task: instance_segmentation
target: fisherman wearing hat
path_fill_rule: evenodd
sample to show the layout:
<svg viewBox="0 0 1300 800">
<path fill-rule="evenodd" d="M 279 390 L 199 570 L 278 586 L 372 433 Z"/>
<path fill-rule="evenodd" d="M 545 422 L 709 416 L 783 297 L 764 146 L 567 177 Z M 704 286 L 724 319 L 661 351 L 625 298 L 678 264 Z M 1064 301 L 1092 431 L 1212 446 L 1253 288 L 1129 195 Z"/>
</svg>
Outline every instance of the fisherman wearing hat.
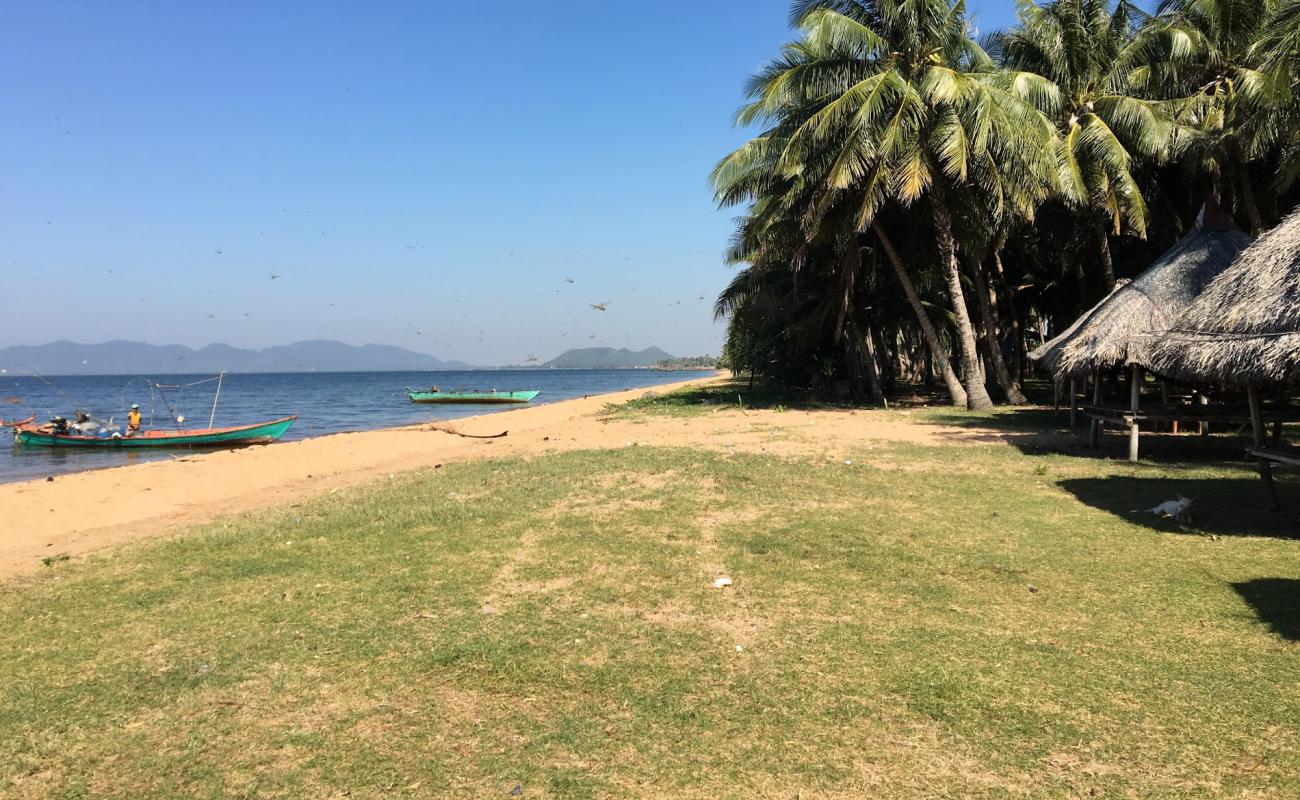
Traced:
<svg viewBox="0 0 1300 800">
<path fill-rule="evenodd" d="M 138 432 L 141 424 L 141 415 L 138 404 L 132 404 L 127 417 L 127 430 L 126 435 L 131 436 Z"/>
</svg>

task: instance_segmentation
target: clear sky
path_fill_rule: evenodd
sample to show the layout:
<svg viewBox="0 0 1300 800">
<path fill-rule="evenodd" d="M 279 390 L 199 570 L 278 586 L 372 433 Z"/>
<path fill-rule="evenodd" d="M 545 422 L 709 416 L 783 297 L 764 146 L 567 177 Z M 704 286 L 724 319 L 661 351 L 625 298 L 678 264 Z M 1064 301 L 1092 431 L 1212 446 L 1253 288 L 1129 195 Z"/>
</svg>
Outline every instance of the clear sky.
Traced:
<svg viewBox="0 0 1300 800">
<path fill-rule="evenodd" d="M 544 360 L 571 346 L 658 346 L 676 354 L 717 353 L 724 330 L 712 321 L 711 302 L 733 273 L 721 261 L 734 212 L 715 210 L 706 178 L 714 162 L 746 137 L 731 124 L 744 81 L 787 39 L 785 0 L 661 0 L 645 3 L 544 0 L 462 3 L 424 2 L 179 3 L 13 2 L 0 5 L 0 267 L 4 289 L 0 346 L 68 339 L 92 343 L 117 338 L 196 346 L 216 341 L 255 348 L 315 337 L 390 344 L 479 364 L 521 363 L 531 353 Z M 996 28 L 1012 19 L 1013 0 L 975 0 L 970 4 L 981 28 Z"/>
</svg>

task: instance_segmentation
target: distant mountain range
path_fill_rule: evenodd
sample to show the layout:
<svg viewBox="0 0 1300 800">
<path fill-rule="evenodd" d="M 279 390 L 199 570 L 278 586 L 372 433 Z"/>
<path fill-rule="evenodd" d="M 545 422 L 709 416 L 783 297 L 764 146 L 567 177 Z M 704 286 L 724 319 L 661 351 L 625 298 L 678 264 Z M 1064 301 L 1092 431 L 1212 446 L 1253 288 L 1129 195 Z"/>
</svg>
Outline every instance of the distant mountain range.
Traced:
<svg viewBox="0 0 1300 800">
<path fill-rule="evenodd" d="M 160 346 L 120 340 L 97 344 L 81 344 L 65 341 L 36 346 L 13 346 L 0 349 L 0 369 L 13 373 L 33 372 L 45 375 L 123 374 L 193 374 L 226 372 L 312 372 L 458 370 L 472 367 L 459 361 L 443 361 L 432 356 L 393 346 L 377 345 L 354 346 L 337 341 L 320 340 L 300 342 L 257 350 L 237 348 L 226 344 L 213 344 L 197 349 L 176 345 Z"/>
<path fill-rule="evenodd" d="M 591 369 L 616 369 L 652 367 L 661 360 L 674 358 L 669 354 L 655 346 L 641 351 L 632 351 L 626 348 L 615 349 L 604 347 L 570 349 L 554 359 L 539 365 L 540 368 Z"/>
</svg>

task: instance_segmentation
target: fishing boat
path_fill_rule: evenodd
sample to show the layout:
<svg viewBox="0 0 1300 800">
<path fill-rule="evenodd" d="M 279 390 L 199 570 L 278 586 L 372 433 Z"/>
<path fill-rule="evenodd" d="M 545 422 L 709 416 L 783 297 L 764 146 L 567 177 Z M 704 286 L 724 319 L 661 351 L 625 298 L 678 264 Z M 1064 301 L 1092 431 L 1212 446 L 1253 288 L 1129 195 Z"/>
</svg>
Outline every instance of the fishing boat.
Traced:
<svg viewBox="0 0 1300 800">
<path fill-rule="evenodd" d="M 247 425 L 216 428 L 203 428 L 183 430 L 151 430 L 139 431 L 129 436 L 118 433 L 96 436 L 57 432 L 52 424 L 36 425 L 33 420 L 13 425 L 16 444 L 30 446 L 120 448 L 153 447 L 236 447 L 273 442 L 281 437 L 298 417 L 291 416 L 275 420 Z"/>
<path fill-rule="evenodd" d="M 466 392 L 419 391 L 407 388 L 409 402 L 423 404 L 527 404 L 539 394 L 541 390 L 501 392 L 497 391 L 483 392 L 476 391 Z"/>
<path fill-rule="evenodd" d="M 152 411 L 150 427 L 130 432 L 125 426 L 114 426 L 111 420 L 106 424 L 92 419 L 88 413 L 77 412 L 77 422 L 71 425 L 67 419 L 56 417 L 45 423 L 37 424 L 33 418 L 7 425 L 14 429 L 14 441 L 16 445 L 48 447 L 119 448 L 198 447 L 207 448 L 236 447 L 273 442 L 281 438 L 297 419 L 296 415 L 257 423 L 220 427 L 214 425 L 225 375 L 223 371 L 215 377 L 180 385 L 153 384 L 152 388 L 165 406 L 171 427 L 152 427 Z M 175 407 L 166 391 L 180 391 L 212 382 L 216 384 L 207 427 L 198 428 L 184 428 L 185 418 Z"/>
</svg>

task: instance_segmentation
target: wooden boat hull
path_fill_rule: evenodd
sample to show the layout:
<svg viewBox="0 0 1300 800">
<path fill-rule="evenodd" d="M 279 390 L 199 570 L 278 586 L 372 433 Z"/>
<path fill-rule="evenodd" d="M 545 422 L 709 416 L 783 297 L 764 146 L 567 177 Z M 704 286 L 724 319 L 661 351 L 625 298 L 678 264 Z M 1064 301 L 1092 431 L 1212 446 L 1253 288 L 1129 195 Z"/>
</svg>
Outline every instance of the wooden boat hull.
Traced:
<svg viewBox="0 0 1300 800">
<path fill-rule="evenodd" d="M 130 437 L 104 438 L 73 435 L 59 435 L 39 430 L 38 426 L 27 424 L 15 428 L 15 443 L 24 446 L 105 448 L 210 447 L 236 447 L 273 442 L 281 437 L 296 420 L 296 415 L 267 422 L 234 427 L 180 431 L 144 431 Z"/>
<path fill-rule="evenodd" d="M 472 393 L 456 392 L 420 392 L 407 389 L 410 402 L 421 404 L 519 404 L 528 403 L 539 394 L 541 390 L 529 391 L 485 393 L 479 392 Z"/>
</svg>

